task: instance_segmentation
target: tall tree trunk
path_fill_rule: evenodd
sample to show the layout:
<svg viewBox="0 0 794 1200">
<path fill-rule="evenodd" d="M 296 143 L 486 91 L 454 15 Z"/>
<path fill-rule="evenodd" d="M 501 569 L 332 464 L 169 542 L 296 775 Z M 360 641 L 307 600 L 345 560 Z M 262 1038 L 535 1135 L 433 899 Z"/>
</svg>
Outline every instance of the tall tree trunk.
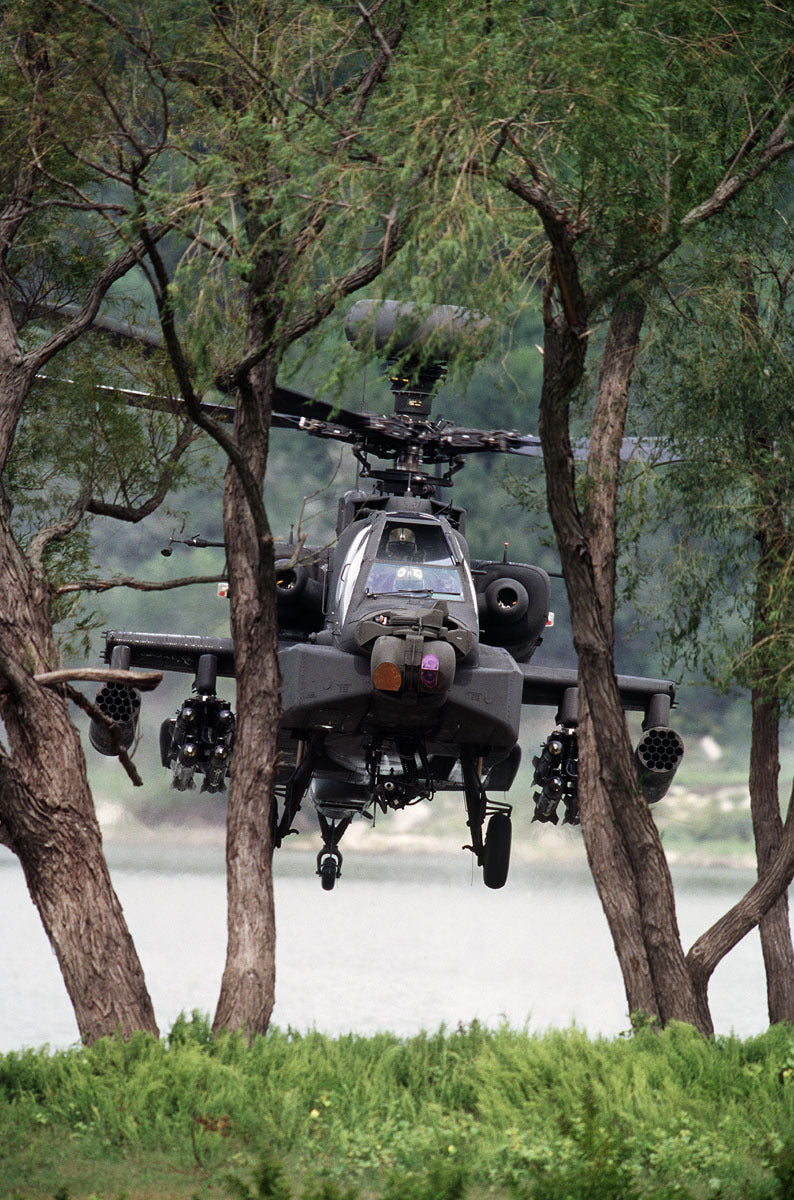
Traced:
<svg viewBox="0 0 794 1200">
<path fill-rule="evenodd" d="M 5 725 L 8 753 L 0 752 L 0 835 L 20 860 L 30 892 L 59 963 L 82 1038 L 86 1043 L 118 1031 L 128 1036 L 136 1028 L 158 1033 L 141 966 L 108 872 L 86 774 L 84 757 L 79 737 L 69 717 L 66 700 L 35 682 L 31 676 L 54 665 L 47 584 L 31 572 L 15 542 L 4 514 L 0 512 L 0 714 Z"/>
<path fill-rule="evenodd" d="M 238 720 L 229 795 L 226 845 L 228 924 L 227 956 L 213 1028 L 244 1029 L 250 1037 L 267 1031 L 275 996 L 275 916 L 272 869 L 277 740 L 281 717 L 272 537 L 260 538 L 235 466 L 228 465 L 224 494 L 224 525 L 229 572 L 232 633 L 235 647 Z M 253 369 L 238 401 L 235 434 L 237 444 L 245 450 L 246 461 L 261 490 L 267 461 L 268 437 L 276 365 L 268 360 Z M 255 328 L 248 339 L 254 345 L 261 345 Z"/>
<path fill-rule="evenodd" d="M 751 409 L 745 421 L 748 460 L 755 463 L 753 484 L 758 514 L 756 536 L 760 553 L 756 564 L 752 640 L 755 678 L 767 676 L 766 686 L 755 686 L 751 691 L 751 743 L 749 784 L 752 820 L 759 878 L 769 869 L 781 845 L 783 830 L 779 799 L 779 743 L 780 701 L 772 681 L 775 672 L 774 653 L 768 651 L 780 621 L 772 597 L 790 551 L 787 521 L 775 483 L 768 476 L 768 465 L 775 457 L 774 433 L 760 426 L 757 413 Z M 788 895 L 785 889 L 760 920 L 759 926 L 766 978 L 769 1023 L 794 1022 L 794 949 L 790 930 Z M 752 351 L 763 331 L 752 271 L 749 262 L 741 272 L 743 285 L 740 304 L 743 327 L 744 349 Z"/>
<path fill-rule="evenodd" d="M 750 786 L 751 808 L 759 877 L 769 868 L 781 844 L 783 828 L 778 795 L 779 757 L 779 704 L 766 698 L 755 688 L 752 693 L 752 736 L 750 762 Z M 786 1022 L 794 1024 L 794 956 L 790 927 L 788 894 L 784 891 L 760 921 L 759 927 L 766 975 L 768 1012 L 770 1023 Z"/>
<path fill-rule="evenodd" d="M 678 930 L 673 889 L 666 860 L 649 808 L 640 795 L 632 748 L 616 685 L 613 656 L 614 568 L 616 553 L 617 473 L 630 381 L 644 313 L 642 301 L 621 297 L 616 304 L 605 349 L 593 426 L 594 440 L 589 457 L 584 517 L 579 511 L 568 430 L 568 400 L 584 362 L 583 334 L 562 315 L 547 316 L 540 431 L 544 452 L 549 508 L 563 564 L 579 666 L 580 695 L 585 712 L 580 793 L 583 832 L 599 893 L 619 954 L 630 1011 L 640 1008 L 665 1022 L 678 1018 L 711 1032 L 710 1014 L 698 1002 L 688 973 Z"/>
<path fill-rule="evenodd" d="M 599 759 L 592 722 L 585 704 L 580 703 L 578 735 L 580 772 L 579 778 L 580 816 L 584 843 L 591 872 L 610 930 L 623 979 L 629 1013 L 655 1013 L 658 1007 L 652 979 L 652 974 L 644 944 L 639 898 L 631 864 L 617 829 L 607 790 L 601 782 L 598 771 Z"/>
</svg>

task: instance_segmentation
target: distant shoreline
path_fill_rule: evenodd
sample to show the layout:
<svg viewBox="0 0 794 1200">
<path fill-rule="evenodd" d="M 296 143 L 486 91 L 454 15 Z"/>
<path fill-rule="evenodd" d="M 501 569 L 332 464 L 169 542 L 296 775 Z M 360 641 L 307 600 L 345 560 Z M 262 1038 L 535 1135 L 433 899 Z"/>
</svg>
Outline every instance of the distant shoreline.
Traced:
<svg viewBox="0 0 794 1200">
<path fill-rule="evenodd" d="M 166 822 L 156 825 L 146 825 L 136 822 L 123 822 L 102 830 L 104 843 L 111 852 L 147 846 L 175 847 L 180 845 L 224 851 L 225 846 L 225 827 L 217 824 L 194 825 Z M 392 853 L 419 858 L 461 853 L 465 834 L 436 834 L 426 830 L 384 831 L 363 824 L 351 827 L 346 836 L 343 849 L 353 854 L 372 855 Z M 530 836 L 520 835 L 514 838 L 512 853 L 513 863 L 587 862 L 580 833 L 573 829 L 548 826 L 534 828 Z M 690 850 L 678 848 L 667 849 L 668 861 L 672 867 L 754 870 L 756 864 L 752 852 L 710 852 L 706 844 Z M 303 832 L 287 841 L 278 853 L 293 856 L 314 856 L 320 847 L 319 834 L 312 832 Z"/>
</svg>

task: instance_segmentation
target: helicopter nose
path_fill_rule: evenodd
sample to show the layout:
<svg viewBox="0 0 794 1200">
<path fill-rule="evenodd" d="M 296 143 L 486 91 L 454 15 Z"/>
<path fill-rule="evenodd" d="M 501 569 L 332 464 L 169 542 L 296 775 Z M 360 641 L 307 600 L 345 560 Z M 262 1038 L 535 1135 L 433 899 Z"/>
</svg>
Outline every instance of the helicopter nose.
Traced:
<svg viewBox="0 0 794 1200">
<path fill-rule="evenodd" d="M 438 640 L 426 641 L 420 637 L 406 638 L 384 635 L 375 640 L 371 657 L 371 677 L 374 688 L 378 691 L 395 695 L 401 693 L 439 694 L 447 691 L 453 682 L 455 673 L 455 651 L 448 642 Z"/>
</svg>

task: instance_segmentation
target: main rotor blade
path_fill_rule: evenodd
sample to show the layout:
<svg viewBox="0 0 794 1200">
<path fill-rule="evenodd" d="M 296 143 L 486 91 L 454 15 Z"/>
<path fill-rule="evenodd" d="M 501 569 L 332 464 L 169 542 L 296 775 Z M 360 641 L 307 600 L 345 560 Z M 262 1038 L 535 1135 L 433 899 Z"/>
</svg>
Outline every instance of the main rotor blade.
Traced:
<svg viewBox="0 0 794 1200">
<path fill-rule="evenodd" d="M 408 444 L 416 445 L 427 463 L 439 462 L 474 453 L 502 453 L 530 457 L 544 457 L 539 437 L 514 431 L 459 428 L 446 421 L 430 422 L 419 419 L 354 412 L 311 397 L 294 389 L 275 385 L 272 425 L 277 428 L 297 429 L 318 437 L 356 444 L 380 458 L 399 453 Z M 130 341 L 151 349 L 163 348 L 163 339 L 159 330 L 98 314 L 92 325 L 115 341 Z M 626 437 L 621 441 L 620 462 L 651 462 L 658 466 L 682 461 L 661 439 L 649 437 Z M 140 391 L 98 384 L 97 391 L 118 395 L 126 403 L 134 406 L 178 413 L 184 409 L 184 402 Z M 233 423 L 235 407 L 203 401 L 200 407 L 207 415 L 222 423 Z M 43 305 L 47 315 L 71 320 L 81 311 L 77 305 Z M 577 439 L 571 444 L 575 461 L 587 460 L 589 443 L 587 439 Z"/>
<path fill-rule="evenodd" d="M 286 415 L 331 422 L 355 431 L 368 428 L 368 417 L 318 400 L 292 388 L 276 385 L 274 393 L 274 408 Z M 115 342 L 131 342 L 151 350 L 163 348 L 164 343 L 161 332 L 153 327 L 139 325 L 98 313 L 91 325 Z M 66 320 L 73 319 L 81 312 L 77 305 L 45 305 L 41 309 L 49 316 Z M 229 417 L 224 412 L 223 406 L 214 406 L 205 402 L 201 406 L 210 415 L 215 411 L 217 420 L 228 421 Z M 225 389 L 216 383 L 217 390 L 226 394 Z M 128 389 L 114 389 L 121 393 L 127 393 Z M 131 393 L 143 397 L 146 393 Z M 283 427 L 293 427 L 289 421 Z M 114 390 L 105 386 L 104 390 Z"/>
<path fill-rule="evenodd" d="M 673 453 L 668 444 L 659 438 L 646 436 L 642 437 L 626 437 L 621 441 L 620 462 L 632 462 L 649 461 L 657 465 L 665 465 L 681 461 L 680 456 Z M 543 457 L 539 438 L 513 434 L 508 436 L 516 441 L 505 448 L 507 453 L 533 457 Z M 573 456 L 576 461 L 586 461 L 589 451 L 589 439 L 577 439 L 571 443 Z"/>
</svg>

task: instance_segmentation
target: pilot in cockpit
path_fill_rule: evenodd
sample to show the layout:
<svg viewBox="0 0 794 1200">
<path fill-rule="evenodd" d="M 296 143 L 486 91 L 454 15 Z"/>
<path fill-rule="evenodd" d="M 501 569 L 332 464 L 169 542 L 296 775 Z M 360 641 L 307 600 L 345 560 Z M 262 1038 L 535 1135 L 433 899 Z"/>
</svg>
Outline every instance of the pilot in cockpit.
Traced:
<svg viewBox="0 0 794 1200">
<path fill-rule="evenodd" d="M 404 560 L 416 560 L 419 556 L 415 533 L 410 527 L 394 526 L 389 530 L 386 548 L 386 555 L 390 558 Z"/>
<path fill-rule="evenodd" d="M 391 526 L 385 539 L 386 544 L 379 549 L 379 556 L 370 573 L 367 586 L 370 592 L 387 591 L 409 591 L 422 590 L 426 587 L 422 569 L 420 565 L 420 555 L 414 530 L 406 526 Z"/>
<path fill-rule="evenodd" d="M 460 580 L 442 534 L 436 530 L 420 530 L 418 539 L 416 530 L 410 526 L 390 525 L 382 534 L 375 561 L 371 568 L 366 587 L 369 593 L 420 592 L 456 598 L 462 595 Z"/>
</svg>

